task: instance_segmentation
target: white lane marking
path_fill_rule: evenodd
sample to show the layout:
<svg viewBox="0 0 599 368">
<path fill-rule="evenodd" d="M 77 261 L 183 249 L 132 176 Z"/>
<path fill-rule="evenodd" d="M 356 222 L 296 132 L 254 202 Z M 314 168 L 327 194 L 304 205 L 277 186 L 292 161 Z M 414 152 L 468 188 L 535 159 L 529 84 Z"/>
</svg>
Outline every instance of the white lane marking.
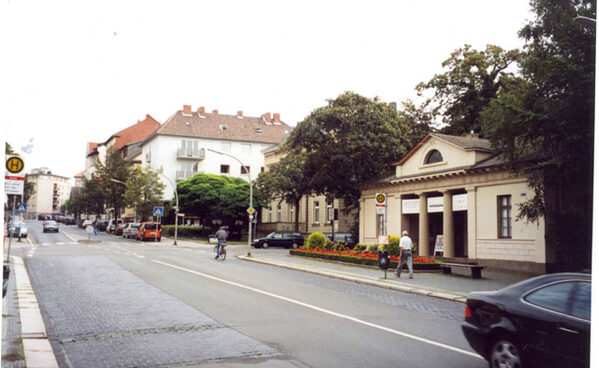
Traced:
<svg viewBox="0 0 599 368">
<path fill-rule="evenodd" d="M 335 312 L 300 301 L 282 296 L 272 293 L 220 278 L 178 266 L 152 259 L 149 259 L 153 262 L 169 267 L 221 282 L 244 289 L 268 296 L 304 307 L 343 319 L 349 320 L 354 322 L 360 324 L 387 332 L 421 342 L 439 347 L 479 359 L 484 359 L 477 354 L 441 343 L 423 338 L 386 327 L 365 321 L 346 315 Z"/>
</svg>

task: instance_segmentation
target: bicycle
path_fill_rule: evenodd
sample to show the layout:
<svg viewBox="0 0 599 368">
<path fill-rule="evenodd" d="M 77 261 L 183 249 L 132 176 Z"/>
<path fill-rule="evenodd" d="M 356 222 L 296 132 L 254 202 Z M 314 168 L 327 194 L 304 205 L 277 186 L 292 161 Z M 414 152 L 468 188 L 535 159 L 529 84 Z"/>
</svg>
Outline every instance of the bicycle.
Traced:
<svg viewBox="0 0 599 368">
<path fill-rule="evenodd" d="M 221 244 L 221 247 L 219 256 L 217 257 L 217 245 L 214 246 L 213 253 L 215 259 L 219 259 L 224 261 L 226 258 L 226 246 L 227 246 L 226 242 L 225 242 Z"/>
</svg>

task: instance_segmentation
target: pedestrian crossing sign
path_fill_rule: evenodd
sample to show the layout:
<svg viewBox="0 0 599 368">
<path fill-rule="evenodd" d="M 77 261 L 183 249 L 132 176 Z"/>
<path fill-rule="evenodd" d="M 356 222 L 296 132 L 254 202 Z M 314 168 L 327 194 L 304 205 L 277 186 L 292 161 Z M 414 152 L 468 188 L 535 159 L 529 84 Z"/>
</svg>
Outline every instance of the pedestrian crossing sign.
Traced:
<svg viewBox="0 0 599 368">
<path fill-rule="evenodd" d="M 155 206 L 153 210 L 153 216 L 160 217 L 162 217 L 164 212 L 164 207 L 160 206 Z"/>
</svg>

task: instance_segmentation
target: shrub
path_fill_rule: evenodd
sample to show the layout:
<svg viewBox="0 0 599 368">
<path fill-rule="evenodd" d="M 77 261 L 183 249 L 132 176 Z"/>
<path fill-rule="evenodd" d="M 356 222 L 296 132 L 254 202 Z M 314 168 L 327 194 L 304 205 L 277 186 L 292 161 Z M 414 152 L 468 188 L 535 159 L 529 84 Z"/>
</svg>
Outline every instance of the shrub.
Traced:
<svg viewBox="0 0 599 368">
<path fill-rule="evenodd" d="M 353 249 L 354 251 L 354 253 L 361 253 L 365 251 L 368 245 L 359 243 L 355 245 Z"/>
<path fill-rule="evenodd" d="M 331 240 L 327 239 L 326 238 L 325 243 L 323 249 L 329 251 L 333 250 L 334 248 L 334 244 Z"/>
<path fill-rule="evenodd" d="M 211 234 L 211 228 L 202 226 L 178 226 L 177 233 L 178 237 L 196 238 L 207 237 Z M 163 235 L 166 236 L 173 237 L 175 232 L 175 225 L 163 225 L 162 228 Z"/>
<path fill-rule="evenodd" d="M 365 251 L 366 253 L 371 254 L 378 254 L 379 249 L 379 245 L 377 244 L 371 244 L 369 245 L 368 245 Z"/>
<path fill-rule="evenodd" d="M 307 241 L 306 244 L 306 249 L 313 249 L 317 248 L 320 249 L 324 249 L 326 244 L 327 239 L 326 238 L 324 234 L 319 232 L 314 232 L 309 236 Z"/>
<path fill-rule="evenodd" d="M 400 256 L 400 252 L 399 243 L 400 237 L 395 236 L 391 236 L 390 239 L 390 243 L 387 248 L 387 250 L 389 253 L 389 255 L 396 256 Z"/>
<path fill-rule="evenodd" d="M 347 243 L 343 241 L 339 241 L 339 242 L 333 244 L 332 247 L 334 251 L 338 252 L 342 252 L 348 249 L 347 244 Z"/>
</svg>

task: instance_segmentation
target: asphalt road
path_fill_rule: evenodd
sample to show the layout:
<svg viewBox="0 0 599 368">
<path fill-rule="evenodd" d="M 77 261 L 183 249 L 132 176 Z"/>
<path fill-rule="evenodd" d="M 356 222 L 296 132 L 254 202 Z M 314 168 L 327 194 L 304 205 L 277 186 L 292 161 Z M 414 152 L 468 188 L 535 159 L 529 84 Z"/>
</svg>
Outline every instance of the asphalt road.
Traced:
<svg viewBox="0 0 599 368">
<path fill-rule="evenodd" d="M 212 247 L 208 245 L 197 248 L 174 248 L 127 240 L 103 233 L 97 237 L 102 242 L 85 244 L 76 241 L 87 238 L 85 231 L 72 226 L 63 226 L 58 234 L 42 233 L 40 222 L 30 221 L 30 237 L 35 245 L 15 248 L 14 253 L 23 256 L 43 315 L 49 337 L 61 367 L 241 366 L 250 364 L 267 367 L 486 367 L 486 363 L 470 349 L 460 330 L 463 313 L 463 304 L 338 280 L 239 260 L 233 255 L 247 253 L 247 246 L 229 246 L 227 261 L 212 260 Z M 277 248 L 251 252 L 286 252 Z"/>
</svg>

